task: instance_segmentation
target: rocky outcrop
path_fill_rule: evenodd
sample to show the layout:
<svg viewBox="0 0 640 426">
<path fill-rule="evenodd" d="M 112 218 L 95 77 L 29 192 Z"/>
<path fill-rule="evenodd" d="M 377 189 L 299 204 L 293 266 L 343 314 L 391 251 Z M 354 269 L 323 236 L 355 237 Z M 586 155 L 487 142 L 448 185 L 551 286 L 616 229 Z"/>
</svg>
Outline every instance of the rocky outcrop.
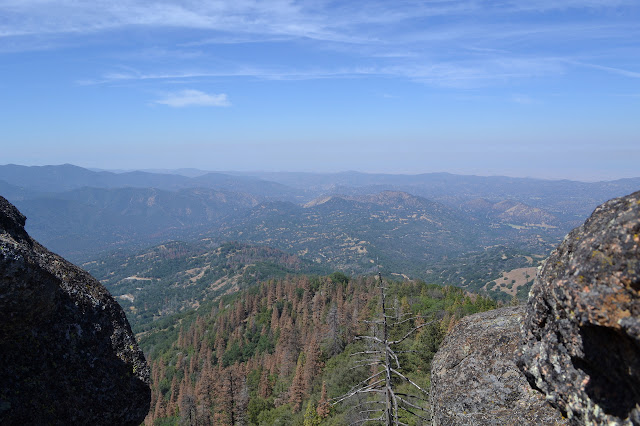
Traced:
<svg viewBox="0 0 640 426">
<path fill-rule="evenodd" d="M 524 311 L 523 307 L 509 307 L 464 317 L 446 337 L 434 358 L 432 368 L 430 399 L 433 425 L 555 425 L 566 424 L 560 413 L 547 404 L 542 394 L 532 389 L 516 364 L 516 354 L 520 346 L 521 338 L 520 328 Z"/>
<path fill-rule="evenodd" d="M 544 392 L 548 400 L 562 411 L 576 424 L 640 424 L 640 191 L 628 196 L 612 200 L 598 207 L 584 224 L 572 231 L 544 263 L 532 287 L 524 322 L 525 342 L 519 363 L 532 385 Z"/>
<path fill-rule="evenodd" d="M 521 308 L 507 308 L 470 316 L 463 319 L 446 338 L 433 361 L 431 397 L 433 420 L 435 425 L 463 424 L 592 424 L 640 425 L 640 191 L 628 196 L 612 200 L 598 207 L 583 225 L 573 230 L 543 264 L 534 282 L 524 314 Z"/>
<path fill-rule="evenodd" d="M 25 217 L 5 199 L 0 198 L 0 424 L 75 424 L 136 425 L 142 422 L 148 410 L 150 401 L 149 369 L 132 333 L 123 311 L 102 285 L 86 272 L 49 251 L 28 236 L 24 229 Z"/>
</svg>

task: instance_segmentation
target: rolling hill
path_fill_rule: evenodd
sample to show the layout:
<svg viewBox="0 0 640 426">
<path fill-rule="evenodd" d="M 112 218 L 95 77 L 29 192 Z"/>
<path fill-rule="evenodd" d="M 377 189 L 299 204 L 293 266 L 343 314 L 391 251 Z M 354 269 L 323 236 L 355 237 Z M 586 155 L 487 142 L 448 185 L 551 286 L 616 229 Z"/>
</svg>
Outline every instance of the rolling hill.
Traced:
<svg viewBox="0 0 640 426">
<path fill-rule="evenodd" d="M 260 247 L 237 243 L 227 243 L 219 245 L 207 238 L 193 243 L 170 242 L 137 252 L 132 256 L 116 253 L 95 261 L 84 263 L 83 267 L 102 282 L 124 308 L 135 331 L 140 331 L 156 319 L 198 306 L 202 302 L 249 287 L 260 281 L 297 274 L 327 273 L 325 268 L 300 258 L 269 247 Z"/>
</svg>

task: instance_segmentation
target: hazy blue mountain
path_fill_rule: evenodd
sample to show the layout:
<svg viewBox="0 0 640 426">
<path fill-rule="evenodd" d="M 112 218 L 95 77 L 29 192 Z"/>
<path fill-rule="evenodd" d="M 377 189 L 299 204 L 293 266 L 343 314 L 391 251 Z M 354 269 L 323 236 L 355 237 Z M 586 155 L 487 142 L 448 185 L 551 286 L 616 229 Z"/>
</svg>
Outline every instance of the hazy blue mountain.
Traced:
<svg viewBox="0 0 640 426">
<path fill-rule="evenodd" d="M 136 171 L 123 173 L 116 173 L 105 171 L 96 172 L 80 167 L 68 164 L 47 166 L 22 166 L 9 164 L 0 166 L 0 178 L 13 185 L 19 185 L 34 190 L 45 192 L 62 192 L 85 187 L 106 188 L 129 187 L 149 187 L 165 189 L 177 189 L 190 178 L 184 176 L 160 174 L 154 174 Z"/>
<path fill-rule="evenodd" d="M 212 172 L 208 171 L 194 168 L 182 168 L 178 169 L 145 169 L 140 171 L 151 173 L 168 174 L 173 174 L 187 177 L 191 178 L 201 176 Z"/>
<path fill-rule="evenodd" d="M 107 172 L 95 172 L 79 167 L 68 164 L 52 166 L 25 166 L 10 164 L 0 166 L 0 180 L 3 180 L 10 184 L 27 188 L 43 192 L 61 192 L 85 186 L 98 186 L 105 187 L 104 183 L 108 178 L 111 173 Z"/>
<path fill-rule="evenodd" d="M 178 174 L 154 173 L 135 171 L 117 173 L 106 171 L 94 171 L 69 164 L 52 166 L 22 166 L 9 164 L 0 166 L 0 179 L 12 185 L 23 187 L 30 190 L 44 192 L 62 192 L 86 187 L 97 188 L 121 188 L 125 187 L 146 188 L 153 188 L 167 190 L 176 190 L 188 188 L 205 188 L 244 193 L 263 198 L 279 198 L 293 200 L 301 197 L 304 191 L 273 182 L 266 181 L 255 177 L 245 176 L 233 176 L 220 173 L 208 173 L 194 177 L 183 176 Z"/>
<path fill-rule="evenodd" d="M 304 190 L 297 189 L 281 184 L 249 176 L 234 176 L 226 174 L 210 172 L 190 179 L 187 185 L 191 187 L 203 187 L 223 190 L 235 192 L 241 192 L 269 199 L 279 199 L 291 201 L 304 201 Z"/>
<path fill-rule="evenodd" d="M 527 178 L 515 178 L 499 176 L 468 176 L 445 173 L 429 173 L 413 175 L 373 174 L 355 172 L 331 173 L 327 174 L 311 173 L 261 172 L 252 175 L 275 182 L 326 194 L 342 194 L 346 195 L 373 194 L 389 190 L 406 192 L 457 207 L 473 199 L 484 198 L 495 203 L 503 200 L 510 199 L 521 202 L 530 206 L 544 209 L 564 221 L 569 221 L 575 226 L 581 223 L 593 210 L 596 206 L 609 199 L 633 192 L 640 188 L 640 178 L 635 178 L 598 182 L 582 182 L 566 180 L 550 180 Z"/>
<path fill-rule="evenodd" d="M 125 187 L 154 188 L 169 190 L 200 187 L 246 193 L 265 199 L 290 201 L 298 203 L 307 202 L 319 196 L 336 194 L 349 195 L 375 194 L 386 190 L 407 192 L 452 206 L 459 207 L 473 199 L 484 198 L 494 203 L 509 199 L 537 208 L 543 208 L 563 221 L 581 222 L 597 205 L 606 200 L 632 192 L 640 188 L 640 178 L 590 183 L 565 180 L 549 180 L 525 178 L 466 176 L 443 173 L 432 173 L 413 175 L 372 174 L 356 172 L 328 173 L 246 172 L 208 172 L 188 170 L 193 177 L 182 176 L 179 169 L 173 174 L 168 171 L 153 173 L 139 171 L 116 173 L 105 171 L 98 172 L 67 164 L 68 165 L 31 167 L 12 165 L 0 166 L 0 179 L 11 185 L 42 192 L 61 192 L 84 187 L 113 188 Z"/>
<path fill-rule="evenodd" d="M 30 190 L 21 186 L 13 185 L 6 182 L 7 181 L 0 180 L 0 195 L 4 196 L 7 200 L 18 200 L 31 197 L 42 195 L 42 193 L 37 191 Z"/>
<path fill-rule="evenodd" d="M 53 251 L 60 253 L 74 261 L 86 260 L 106 251 L 122 248 L 143 247 L 173 238 L 195 238 L 203 232 L 217 226 L 224 219 L 257 204 L 258 200 L 250 195 L 195 188 L 176 191 L 166 191 L 149 188 L 82 188 L 70 191 L 14 201 L 16 205 L 27 217 L 27 228 L 30 233 Z"/>
</svg>

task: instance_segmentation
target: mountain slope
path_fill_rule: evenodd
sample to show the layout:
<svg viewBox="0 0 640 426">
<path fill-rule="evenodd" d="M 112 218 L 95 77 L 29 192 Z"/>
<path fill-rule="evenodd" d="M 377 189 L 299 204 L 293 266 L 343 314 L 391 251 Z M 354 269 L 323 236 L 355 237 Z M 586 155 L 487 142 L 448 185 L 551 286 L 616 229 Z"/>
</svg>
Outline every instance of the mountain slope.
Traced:
<svg viewBox="0 0 640 426">
<path fill-rule="evenodd" d="M 260 281 L 292 274 L 311 273 L 325 273 L 326 269 L 297 257 L 269 247 L 259 247 L 236 243 L 228 243 L 218 246 L 212 241 L 207 239 L 189 243 L 175 241 L 163 244 L 130 256 L 116 253 L 81 265 L 102 282 L 127 311 L 135 332 L 144 329 L 146 325 L 158 318 L 196 306 L 204 300 L 208 300 L 246 288 Z"/>
<path fill-rule="evenodd" d="M 407 272 L 403 268 L 406 264 L 419 265 L 448 256 L 453 256 L 478 248 L 482 232 L 472 219 L 449 207 L 405 193 L 389 192 L 373 196 L 361 197 L 332 196 L 309 203 L 303 208 L 292 204 L 278 203 L 261 204 L 253 209 L 246 216 L 238 217 L 223 226 L 217 237 L 223 240 L 238 240 L 270 245 L 351 272 L 366 272 L 381 264 L 386 272 Z"/>
<path fill-rule="evenodd" d="M 84 261 L 111 250 L 123 248 L 128 249 L 147 246 L 174 238 L 195 238 L 201 233 L 219 224 L 224 218 L 250 208 L 258 202 L 256 198 L 245 194 L 224 192 L 207 189 L 187 189 L 174 192 L 148 188 L 83 188 L 66 192 L 35 197 L 15 201 L 16 205 L 32 218 L 28 223 L 27 229 L 56 252 L 62 253 L 73 261 Z"/>
</svg>

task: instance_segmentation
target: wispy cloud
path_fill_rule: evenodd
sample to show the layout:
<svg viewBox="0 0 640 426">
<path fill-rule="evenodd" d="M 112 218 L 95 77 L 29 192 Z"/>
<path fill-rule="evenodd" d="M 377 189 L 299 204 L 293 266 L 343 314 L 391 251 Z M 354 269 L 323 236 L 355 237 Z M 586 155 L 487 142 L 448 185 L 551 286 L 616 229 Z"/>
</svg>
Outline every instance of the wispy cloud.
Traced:
<svg viewBox="0 0 640 426">
<path fill-rule="evenodd" d="M 379 69 L 375 68 L 357 67 L 331 68 L 327 69 L 321 68 L 315 68 L 299 70 L 280 68 L 274 69 L 254 67 L 224 69 L 176 72 L 156 72 L 146 73 L 134 71 L 105 73 L 99 80 L 81 80 L 76 83 L 83 85 L 89 85 L 118 83 L 130 81 L 156 80 L 161 81 L 173 81 L 227 77 L 236 78 L 253 78 L 263 80 L 289 80 L 293 81 L 332 78 L 352 78 L 367 75 L 387 75 L 390 70 Z"/>
<path fill-rule="evenodd" d="M 421 0 L 349 2 L 282 0 L 246 0 L 199 2 L 171 0 L 162 3 L 139 0 L 97 0 L 88 3 L 71 0 L 0 0 L 0 51 L 19 50 L 20 46 L 54 48 L 58 44 L 82 43 L 89 38 L 77 35 L 108 33 L 110 37 L 118 29 L 142 28 L 168 32 L 169 37 L 138 42 L 138 52 L 118 45 L 118 60 L 147 71 L 108 73 L 101 78 L 79 78 L 80 85 L 147 80 L 187 80 L 195 78 L 242 77 L 276 80 L 350 78 L 374 75 L 399 77 L 432 85 L 455 87 L 476 87 L 503 81 L 562 74 L 572 67 L 569 56 L 579 52 L 581 61 L 589 62 L 600 53 L 599 46 L 615 44 L 629 53 L 640 35 L 640 27 L 623 13 L 616 14 L 619 19 L 608 20 L 593 12 L 634 6 L 634 0 L 506 0 L 499 2 L 468 0 L 449 0 L 425 2 Z M 242 54 L 220 59 L 234 44 L 249 50 L 254 42 L 279 44 L 270 56 Z M 563 13 L 570 9 L 571 17 L 561 21 L 538 18 L 551 11 Z M 638 73 L 616 68 L 582 65 L 635 78 Z M 161 68 L 172 64 L 174 69 Z M 183 68 L 176 71 L 177 62 Z"/>
<path fill-rule="evenodd" d="M 234 33 L 261 34 L 287 34 L 297 36 L 305 36 L 318 35 L 325 31 L 316 22 L 315 18 L 302 12 L 301 7 L 294 2 L 285 0 L 277 0 L 266 2 L 247 0 L 208 2 L 187 2 L 179 1 L 154 3 L 138 0 L 98 0 L 88 3 L 69 0 L 8 0 L 0 3 L 0 12 L 4 18 L 0 26 L 0 37 L 58 33 L 89 33 L 130 26 L 204 29 Z"/>
<path fill-rule="evenodd" d="M 532 11 L 541 12 L 572 9 L 587 9 L 596 10 L 600 9 L 620 7 L 634 4 L 634 0 L 566 0 L 562 1 L 550 0 L 531 0 L 524 2 L 520 0 L 506 0 L 500 3 L 500 7 L 509 11 L 527 12 Z"/>
<path fill-rule="evenodd" d="M 341 6 L 328 1 L 311 2 L 288 0 L 273 0 L 266 2 L 255 0 L 246 0 L 203 2 L 189 2 L 177 0 L 159 3 L 140 0 L 97 0 L 90 2 L 80 2 L 72 0 L 5 0 L 0 3 L 0 13 L 3 17 L 0 27 L 0 36 L 6 36 L 60 33 L 88 33 L 130 26 L 140 26 L 203 29 L 229 33 L 230 37 L 219 37 L 222 43 L 243 42 L 254 39 L 246 35 L 261 35 L 298 37 L 334 41 L 356 41 L 371 40 L 366 35 L 368 26 L 379 29 L 384 25 L 443 16 L 456 17 L 472 16 L 480 18 L 500 14 L 562 10 L 572 8 L 589 10 L 633 5 L 633 0 L 531 0 L 524 2 L 517 0 L 508 0 L 497 3 L 460 0 L 429 2 L 414 0 L 394 3 L 383 0 L 360 3 L 343 2 Z"/>
<path fill-rule="evenodd" d="M 294 81 L 307 80 L 360 78 L 373 76 L 384 77 L 396 77 L 437 86 L 457 88 L 481 87 L 505 80 L 558 75 L 565 73 L 568 63 L 564 58 L 530 57 L 495 57 L 480 60 L 460 61 L 446 61 L 426 63 L 405 63 L 401 65 L 322 67 L 295 69 L 285 67 L 263 68 L 258 66 L 252 67 L 243 67 L 163 72 L 143 72 L 130 68 L 121 71 L 106 73 L 100 79 L 78 81 L 78 84 L 86 85 L 107 84 L 140 81 L 179 81 L 188 82 L 197 79 L 234 78 L 250 78 L 261 80 Z"/>
<path fill-rule="evenodd" d="M 153 103 L 179 108 L 192 106 L 221 107 L 226 107 L 231 105 L 226 94 L 209 94 L 196 90 L 189 89 L 167 94 L 162 98 Z"/>
<path fill-rule="evenodd" d="M 640 78 L 640 72 L 632 71 L 618 68 L 614 67 L 605 66 L 594 64 L 579 62 L 575 61 L 571 61 L 571 63 L 577 65 L 599 70 L 605 71 L 611 73 L 628 77 L 635 78 Z"/>
</svg>

